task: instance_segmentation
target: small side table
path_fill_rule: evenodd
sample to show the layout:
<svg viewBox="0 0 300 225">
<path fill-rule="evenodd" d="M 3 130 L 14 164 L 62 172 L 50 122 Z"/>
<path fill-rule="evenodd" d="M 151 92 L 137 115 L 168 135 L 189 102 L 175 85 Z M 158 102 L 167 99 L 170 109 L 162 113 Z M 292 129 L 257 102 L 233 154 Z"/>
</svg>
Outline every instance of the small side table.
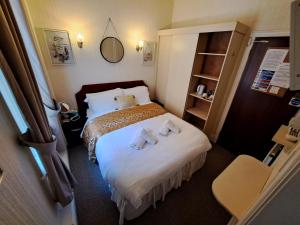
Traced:
<svg viewBox="0 0 300 225">
<path fill-rule="evenodd" d="M 275 142 L 275 144 L 269 152 L 263 161 L 266 164 L 270 166 L 274 166 L 273 163 L 276 159 L 276 163 L 283 160 L 284 161 L 286 157 L 288 157 L 289 154 L 291 150 L 297 143 L 298 142 L 292 142 L 287 140 L 286 137 L 285 137 L 288 131 L 288 126 L 284 125 L 281 125 L 281 126 L 275 134 L 272 139 L 273 142 Z"/>
<path fill-rule="evenodd" d="M 82 131 L 83 125 L 82 126 L 82 122 L 80 119 L 76 121 L 63 121 L 61 122 L 62 126 L 69 148 L 70 147 L 82 144 L 82 140 L 80 137 L 80 135 Z"/>
</svg>

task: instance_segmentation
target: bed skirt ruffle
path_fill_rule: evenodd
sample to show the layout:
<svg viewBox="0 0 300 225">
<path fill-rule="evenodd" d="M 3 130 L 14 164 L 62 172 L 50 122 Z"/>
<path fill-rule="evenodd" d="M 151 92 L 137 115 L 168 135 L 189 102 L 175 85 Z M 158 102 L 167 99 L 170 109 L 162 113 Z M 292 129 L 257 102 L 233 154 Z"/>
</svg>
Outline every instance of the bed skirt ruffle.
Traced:
<svg viewBox="0 0 300 225">
<path fill-rule="evenodd" d="M 153 188 L 149 193 L 144 196 L 142 200 L 142 204 L 140 207 L 136 208 L 128 201 L 113 187 L 110 184 L 109 187 L 111 194 L 111 200 L 115 202 L 118 208 L 120 213 L 119 222 L 120 225 L 123 225 L 124 219 L 129 220 L 133 219 L 139 216 L 148 208 L 152 205 L 156 209 L 156 202 L 159 200 L 164 201 L 166 194 L 174 188 L 175 189 L 179 188 L 183 181 L 189 181 L 193 173 L 200 169 L 205 163 L 206 157 L 207 152 L 204 152 L 196 158 L 190 162 L 186 164 L 183 168 L 176 172 L 168 179 Z"/>
</svg>

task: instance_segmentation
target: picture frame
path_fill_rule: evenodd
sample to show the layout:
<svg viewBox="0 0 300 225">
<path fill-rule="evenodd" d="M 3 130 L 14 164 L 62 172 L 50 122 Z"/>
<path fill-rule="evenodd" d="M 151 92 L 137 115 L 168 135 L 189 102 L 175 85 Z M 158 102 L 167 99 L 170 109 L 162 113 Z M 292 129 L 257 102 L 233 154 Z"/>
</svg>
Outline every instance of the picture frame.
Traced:
<svg viewBox="0 0 300 225">
<path fill-rule="evenodd" d="M 154 42 L 147 42 L 149 41 L 145 42 L 144 43 L 142 54 L 142 64 L 145 66 L 150 66 L 154 65 L 155 59 L 156 43 Z"/>
<path fill-rule="evenodd" d="M 52 65 L 63 65 L 74 64 L 74 57 L 70 40 L 68 31 L 64 30 L 44 29 L 44 36 L 49 54 Z"/>
</svg>

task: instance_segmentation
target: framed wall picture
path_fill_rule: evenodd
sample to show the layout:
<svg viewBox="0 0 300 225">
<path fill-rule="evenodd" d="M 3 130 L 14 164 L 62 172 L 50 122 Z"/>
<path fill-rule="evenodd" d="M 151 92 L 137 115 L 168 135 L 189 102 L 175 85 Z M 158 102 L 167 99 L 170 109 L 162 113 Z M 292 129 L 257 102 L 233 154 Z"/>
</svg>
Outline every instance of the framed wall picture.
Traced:
<svg viewBox="0 0 300 225">
<path fill-rule="evenodd" d="M 154 64 L 155 60 L 155 46 L 156 48 L 155 42 L 144 42 L 143 50 L 142 55 L 142 64 L 146 66 L 152 66 Z"/>
<path fill-rule="evenodd" d="M 49 50 L 50 58 L 53 65 L 59 65 L 72 64 L 74 63 L 74 59 L 70 40 L 69 36 L 68 31 L 62 30 L 54 30 L 44 29 L 44 34 L 48 50 Z"/>
</svg>

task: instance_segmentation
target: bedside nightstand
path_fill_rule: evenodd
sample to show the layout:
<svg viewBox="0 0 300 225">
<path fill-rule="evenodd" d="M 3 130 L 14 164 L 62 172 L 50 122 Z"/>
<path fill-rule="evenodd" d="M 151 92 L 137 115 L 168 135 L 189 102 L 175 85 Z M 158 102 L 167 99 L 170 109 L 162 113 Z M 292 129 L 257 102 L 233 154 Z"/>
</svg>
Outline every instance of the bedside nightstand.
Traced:
<svg viewBox="0 0 300 225">
<path fill-rule="evenodd" d="M 80 137 L 81 132 L 83 127 L 82 121 L 80 119 L 76 121 L 63 121 L 61 122 L 62 128 L 64 132 L 68 145 L 69 146 L 75 146 L 81 144 L 82 144 L 82 140 Z"/>
</svg>

